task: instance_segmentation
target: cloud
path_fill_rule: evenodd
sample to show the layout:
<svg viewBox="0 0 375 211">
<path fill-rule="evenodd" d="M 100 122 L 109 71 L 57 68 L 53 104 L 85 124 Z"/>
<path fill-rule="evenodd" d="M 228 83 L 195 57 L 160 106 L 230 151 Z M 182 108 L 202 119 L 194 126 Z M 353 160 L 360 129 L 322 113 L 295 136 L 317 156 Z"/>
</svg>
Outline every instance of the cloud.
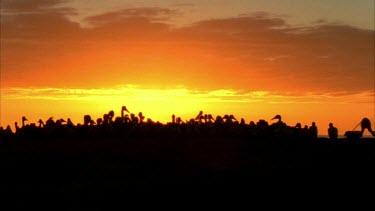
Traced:
<svg viewBox="0 0 375 211">
<path fill-rule="evenodd" d="M 85 20 L 87 22 L 91 25 L 96 26 L 101 26 L 105 24 L 109 24 L 115 22 L 127 21 L 129 19 L 144 19 L 149 22 L 164 21 L 168 20 L 171 16 L 176 14 L 176 11 L 171 9 L 154 7 L 145 7 L 143 8 L 130 8 L 121 10 L 98 15 L 94 16 L 87 17 Z"/>
<path fill-rule="evenodd" d="M 2 69 L 2 81 L 9 86 L 24 84 L 49 86 L 60 84 L 73 86 L 78 83 L 87 84 L 100 80 L 101 83 L 137 83 L 141 78 L 143 82 L 158 81 L 160 85 L 174 83 L 199 88 L 246 90 L 264 90 L 272 92 L 293 90 L 302 93 L 310 91 L 343 92 L 363 93 L 374 88 L 374 31 L 356 28 L 342 23 L 329 23 L 321 20 L 309 27 L 290 27 L 283 17 L 275 17 L 264 12 L 229 18 L 203 20 L 184 27 L 178 28 L 171 23 L 178 10 L 154 7 L 121 9 L 85 18 L 91 27 L 85 29 L 78 23 L 73 22 L 67 17 L 76 11 L 72 8 L 64 8 L 59 5 L 65 1 L 40 1 L 4 1 L 3 7 L 1 39 L 2 53 L 1 59 Z"/>
<path fill-rule="evenodd" d="M 138 85 L 129 85 L 127 86 L 118 86 L 110 88 L 97 88 L 93 89 L 73 88 L 45 87 L 14 87 L 6 88 L 1 90 L 3 99 L 10 100 L 24 99 L 33 100 L 51 100 L 96 101 L 109 101 L 114 99 L 130 101 L 134 100 L 151 102 L 158 101 L 172 102 L 177 101 L 202 102 L 221 102 L 250 103 L 288 104 L 303 103 L 314 104 L 337 103 L 342 104 L 369 103 L 373 103 L 374 92 L 351 93 L 339 92 L 341 93 L 329 92 L 308 92 L 304 93 L 288 92 L 249 91 L 227 90 L 222 89 L 218 90 L 192 90 L 184 88 L 158 89 L 145 88 Z"/>
<path fill-rule="evenodd" d="M 2 12 L 8 13 L 9 12 L 18 12 L 16 13 L 25 12 L 34 12 L 42 10 L 50 11 L 52 6 L 52 8 L 59 4 L 67 2 L 67 0 L 2 0 Z"/>
</svg>

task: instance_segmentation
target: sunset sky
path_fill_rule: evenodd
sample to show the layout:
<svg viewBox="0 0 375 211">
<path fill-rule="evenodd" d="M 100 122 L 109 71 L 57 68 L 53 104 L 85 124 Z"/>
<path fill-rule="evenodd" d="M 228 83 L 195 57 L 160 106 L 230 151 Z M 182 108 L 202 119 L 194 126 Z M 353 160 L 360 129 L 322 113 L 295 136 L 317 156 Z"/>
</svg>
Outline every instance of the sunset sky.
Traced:
<svg viewBox="0 0 375 211">
<path fill-rule="evenodd" d="M 288 125 L 294 125 L 298 122 L 308 126 L 315 120 L 321 135 L 326 135 L 329 122 L 333 122 L 341 134 L 354 128 L 364 116 L 371 120 L 373 128 L 375 124 L 375 45 L 374 0 L 250 0 L 246 1 L 238 0 L 193 0 L 189 1 L 167 0 L 132 1 L 120 0 L 95 1 L 89 0 L 1 0 L 1 90 L 0 125 L 5 127 L 21 121 L 21 116 L 26 116 L 30 123 L 51 117 L 66 119 L 70 117 L 74 123 L 82 123 L 84 114 L 90 114 L 95 120 L 112 109 L 118 117 L 122 105 L 126 105 L 130 112 L 137 114 L 141 111 L 148 118 L 166 123 L 173 113 L 185 120 L 195 117 L 200 110 L 213 115 L 233 114 L 238 118 L 244 117 L 246 122 L 264 119 L 270 123 L 273 116 L 280 114 Z"/>
</svg>

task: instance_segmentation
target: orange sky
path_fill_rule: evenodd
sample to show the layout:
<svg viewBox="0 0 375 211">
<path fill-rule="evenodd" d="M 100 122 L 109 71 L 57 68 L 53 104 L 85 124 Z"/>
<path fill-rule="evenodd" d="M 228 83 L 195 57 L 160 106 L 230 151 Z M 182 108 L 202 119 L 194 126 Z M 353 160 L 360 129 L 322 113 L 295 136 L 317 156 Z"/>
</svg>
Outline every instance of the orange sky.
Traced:
<svg viewBox="0 0 375 211">
<path fill-rule="evenodd" d="M 375 123 L 374 92 L 374 29 L 356 19 L 358 25 L 341 21 L 324 20 L 325 16 L 309 24 L 297 24 L 285 15 L 274 15 L 271 7 L 264 8 L 263 12 L 223 11 L 222 17 L 213 12 L 211 18 L 193 18 L 189 24 L 187 12 L 192 8 L 202 11 L 205 6 L 198 3 L 181 7 L 146 5 L 116 5 L 104 10 L 98 10 L 94 13 L 84 13 L 81 5 L 60 0 L 12 1 L 2 1 L 1 14 L 1 126 L 12 125 L 24 115 L 32 122 L 52 116 L 59 118 L 71 117 L 74 122 L 82 122 L 82 116 L 88 113 L 97 118 L 112 109 L 119 112 L 120 106 L 125 105 L 134 113 L 141 111 L 148 117 L 164 122 L 169 121 L 173 112 L 187 120 L 202 110 L 215 116 L 230 113 L 247 120 L 270 119 L 276 114 L 281 114 L 288 124 L 294 125 L 298 122 L 309 125 L 314 121 L 318 124 L 320 134 L 325 134 L 329 122 L 333 122 L 339 129 L 340 134 L 350 130 L 365 116 Z M 337 16 L 344 12 L 351 13 L 350 7 L 340 6 Z M 360 12 L 365 16 L 374 12 L 374 7 Z M 248 11 L 254 11 L 255 7 L 248 7 Z"/>
</svg>

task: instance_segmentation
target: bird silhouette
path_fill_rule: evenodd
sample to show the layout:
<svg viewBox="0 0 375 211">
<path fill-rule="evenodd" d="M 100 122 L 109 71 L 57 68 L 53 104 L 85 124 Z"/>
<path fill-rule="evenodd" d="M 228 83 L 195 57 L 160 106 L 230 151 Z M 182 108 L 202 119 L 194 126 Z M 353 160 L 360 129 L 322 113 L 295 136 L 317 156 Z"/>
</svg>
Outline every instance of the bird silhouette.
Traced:
<svg viewBox="0 0 375 211">
<path fill-rule="evenodd" d="M 199 120 L 200 121 L 202 114 L 203 116 L 203 111 L 200 111 L 196 117 L 195 120 Z"/>
<path fill-rule="evenodd" d="M 74 125 L 70 118 L 68 118 L 67 121 L 67 125 L 70 126 L 74 126 Z"/>
<path fill-rule="evenodd" d="M 281 115 L 277 115 L 270 120 L 274 120 L 276 119 L 279 121 L 277 122 L 282 122 L 281 119 Z"/>
<path fill-rule="evenodd" d="M 84 125 L 87 126 L 90 124 L 91 124 L 92 120 L 90 115 L 84 115 Z"/>
<path fill-rule="evenodd" d="M 122 106 L 121 111 L 121 116 L 122 122 L 125 122 L 124 115 L 124 111 L 128 112 L 129 113 L 130 113 L 126 107 L 127 106 Z"/>
<path fill-rule="evenodd" d="M 318 134 L 318 130 L 316 125 L 315 122 L 312 122 L 312 126 L 309 127 L 309 133 L 312 138 L 317 138 Z"/>
<path fill-rule="evenodd" d="M 332 139 L 337 139 L 338 135 L 338 131 L 336 127 L 333 126 L 333 123 L 329 123 L 328 134 L 329 138 Z"/>
<path fill-rule="evenodd" d="M 363 118 L 360 124 L 361 124 L 361 137 L 363 134 L 365 129 L 367 129 L 371 134 L 371 135 L 375 136 L 375 132 L 373 131 L 371 127 L 371 123 L 369 119 L 367 118 Z"/>
<path fill-rule="evenodd" d="M 111 109 L 108 113 L 109 123 L 112 123 L 112 120 L 114 116 L 114 111 L 112 110 Z"/>
<path fill-rule="evenodd" d="M 98 124 L 96 125 L 101 125 L 102 121 L 103 121 L 102 118 L 97 118 L 96 123 Z"/>
<path fill-rule="evenodd" d="M 22 127 L 25 127 L 25 121 L 28 121 L 26 117 L 24 115 L 22 118 Z"/>
<path fill-rule="evenodd" d="M 50 117 L 46 122 L 46 126 L 51 126 L 55 125 L 55 120 L 54 122 L 53 117 Z"/>
<path fill-rule="evenodd" d="M 39 128 L 44 127 L 44 123 L 42 119 L 39 119 L 38 124 L 39 122 L 39 126 L 37 127 L 41 127 Z"/>
<path fill-rule="evenodd" d="M 210 114 L 208 114 L 207 117 L 209 123 L 212 123 L 214 120 L 213 116 Z"/>
<path fill-rule="evenodd" d="M 141 123 L 143 123 L 145 118 L 145 115 L 144 117 L 142 112 L 139 112 L 138 115 L 140 124 Z"/>
<path fill-rule="evenodd" d="M 172 114 L 172 124 L 175 124 L 175 116 L 176 115 Z"/>
</svg>

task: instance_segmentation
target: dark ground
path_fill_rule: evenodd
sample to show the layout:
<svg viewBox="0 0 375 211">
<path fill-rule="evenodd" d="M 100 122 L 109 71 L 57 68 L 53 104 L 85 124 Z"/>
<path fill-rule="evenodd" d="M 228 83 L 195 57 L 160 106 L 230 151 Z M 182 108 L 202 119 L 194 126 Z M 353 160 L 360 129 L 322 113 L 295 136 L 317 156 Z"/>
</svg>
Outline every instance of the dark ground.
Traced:
<svg viewBox="0 0 375 211">
<path fill-rule="evenodd" d="M 361 187 L 368 188 L 372 187 L 375 177 L 375 139 L 364 139 L 353 141 L 342 139 L 334 141 L 328 139 L 306 140 L 249 140 L 237 138 L 207 139 L 180 139 L 176 140 L 172 138 L 166 140 L 134 139 L 128 140 L 50 140 L 28 141 L 24 140 L 0 142 L 0 191 L 9 197 L 18 200 L 17 205 L 25 203 L 25 198 L 30 198 L 35 202 L 34 197 L 38 198 L 41 193 L 44 201 L 55 196 L 70 202 L 81 202 L 88 199 L 98 198 L 102 199 L 109 198 L 118 193 L 144 194 L 146 192 L 156 192 L 164 190 L 201 192 L 205 190 L 216 191 L 243 189 L 248 191 L 284 189 L 295 187 L 299 190 L 308 190 L 333 187 Z"/>
</svg>

